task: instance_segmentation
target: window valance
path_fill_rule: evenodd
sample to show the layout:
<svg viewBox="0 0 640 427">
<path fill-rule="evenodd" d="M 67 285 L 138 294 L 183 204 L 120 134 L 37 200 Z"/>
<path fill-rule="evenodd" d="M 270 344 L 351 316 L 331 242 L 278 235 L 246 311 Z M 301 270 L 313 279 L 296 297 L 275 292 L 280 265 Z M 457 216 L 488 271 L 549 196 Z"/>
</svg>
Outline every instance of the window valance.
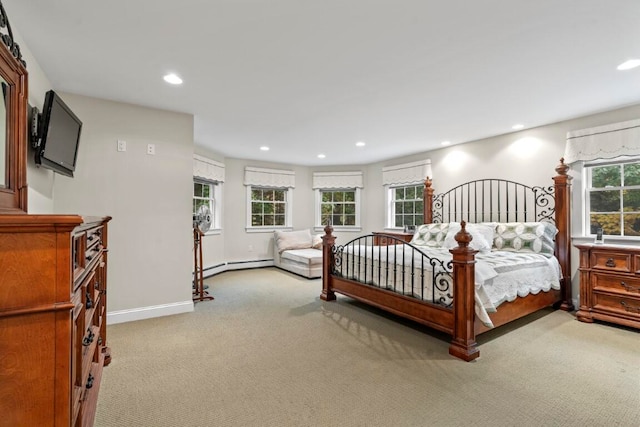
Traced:
<svg viewBox="0 0 640 427">
<path fill-rule="evenodd" d="M 363 171 L 356 171 L 352 172 L 313 172 L 313 189 L 340 189 L 363 188 Z"/>
<path fill-rule="evenodd" d="M 205 180 L 215 182 L 224 182 L 225 178 L 225 166 L 224 164 L 202 156 L 193 154 L 193 176 Z"/>
<path fill-rule="evenodd" d="M 431 162 L 429 159 L 420 161 L 391 166 L 383 167 L 382 172 L 383 185 L 407 185 L 411 184 L 422 183 L 427 176 L 432 178 Z"/>
<path fill-rule="evenodd" d="M 600 159 L 611 159 L 622 156 L 636 156 L 640 155 L 640 119 L 569 132 L 568 131 L 565 152 L 565 163 L 569 164 L 579 161 L 590 161 Z"/>
<path fill-rule="evenodd" d="M 277 188 L 295 188 L 295 171 L 281 170 L 252 167 L 245 167 L 244 186 L 255 186 Z"/>
</svg>

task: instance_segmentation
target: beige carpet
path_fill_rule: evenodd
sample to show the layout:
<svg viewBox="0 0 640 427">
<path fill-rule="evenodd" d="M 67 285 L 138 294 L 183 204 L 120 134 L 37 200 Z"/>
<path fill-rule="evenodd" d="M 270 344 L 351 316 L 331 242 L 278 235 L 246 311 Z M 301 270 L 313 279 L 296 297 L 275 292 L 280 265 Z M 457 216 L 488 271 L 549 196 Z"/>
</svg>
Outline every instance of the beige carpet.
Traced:
<svg viewBox="0 0 640 427">
<path fill-rule="evenodd" d="M 544 311 L 479 337 L 481 357 L 469 364 L 449 356 L 447 337 L 339 296 L 337 302 L 326 303 L 319 300 L 321 280 L 306 280 L 273 268 L 253 270 L 228 272 L 206 280 L 216 300 L 198 303 L 193 313 L 110 326 L 107 333 L 114 361 L 104 371 L 99 397 L 96 426 L 480 426 L 640 426 L 640 334 L 634 330 L 599 324 L 586 324 L 576 321 L 572 314 L 560 311 Z"/>
</svg>

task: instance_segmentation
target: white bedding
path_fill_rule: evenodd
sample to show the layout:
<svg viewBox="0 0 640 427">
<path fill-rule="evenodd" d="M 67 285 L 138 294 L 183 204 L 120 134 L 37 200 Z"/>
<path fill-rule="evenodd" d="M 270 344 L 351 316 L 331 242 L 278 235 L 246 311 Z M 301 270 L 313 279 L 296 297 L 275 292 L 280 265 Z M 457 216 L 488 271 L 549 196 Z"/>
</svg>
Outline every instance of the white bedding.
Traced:
<svg viewBox="0 0 640 427">
<path fill-rule="evenodd" d="M 447 265 L 453 257 L 447 248 L 418 247 L 426 254 L 444 263 L 435 263 L 438 283 L 443 279 L 445 288 L 432 286 L 432 267 L 429 263 L 422 267 L 423 254 L 407 245 L 385 246 L 361 246 L 347 245 L 343 251 L 341 273 L 346 277 L 428 301 L 433 301 L 445 305 L 451 305 L 452 298 L 451 276 L 445 270 L 449 270 Z M 523 297 L 552 289 L 560 289 L 560 265 L 555 257 L 548 258 L 541 254 L 493 251 L 477 254 L 475 269 L 476 303 L 475 310 L 478 317 L 487 327 L 494 327 L 487 313 L 495 312 L 497 307 L 505 301 L 512 301 L 517 297 Z"/>
</svg>

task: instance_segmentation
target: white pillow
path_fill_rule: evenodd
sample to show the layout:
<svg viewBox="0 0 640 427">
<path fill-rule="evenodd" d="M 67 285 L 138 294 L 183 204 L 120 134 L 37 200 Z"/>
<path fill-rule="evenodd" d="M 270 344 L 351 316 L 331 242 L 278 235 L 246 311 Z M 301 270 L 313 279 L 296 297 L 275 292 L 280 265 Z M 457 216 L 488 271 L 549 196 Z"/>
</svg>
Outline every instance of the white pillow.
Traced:
<svg viewBox="0 0 640 427">
<path fill-rule="evenodd" d="M 317 249 L 322 249 L 323 245 L 323 241 L 322 238 L 323 234 L 315 234 L 313 237 L 312 244 L 312 248 Z"/>
<path fill-rule="evenodd" d="M 465 227 L 466 231 L 472 235 L 472 239 L 469 245 L 470 248 L 483 252 L 491 251 L 492 247 L 495 227 L 488 224 L 473 224 L 467 223 Z M 455 236 L 461 229 L 460 223 L 454 222 L 449 223 L 449 229 L 443 245 L 446 249 L 452 249 L 458 246 Z"/>
<path fill-rule="evenodd" d="M 313 243 L 311 234 L 309 229 L 296 231 L 274 231 L 274 237 L 279 253 L 281 253 L 286 250 L 295 249 L 302 249 L 311 248 Z"/>
</svg>

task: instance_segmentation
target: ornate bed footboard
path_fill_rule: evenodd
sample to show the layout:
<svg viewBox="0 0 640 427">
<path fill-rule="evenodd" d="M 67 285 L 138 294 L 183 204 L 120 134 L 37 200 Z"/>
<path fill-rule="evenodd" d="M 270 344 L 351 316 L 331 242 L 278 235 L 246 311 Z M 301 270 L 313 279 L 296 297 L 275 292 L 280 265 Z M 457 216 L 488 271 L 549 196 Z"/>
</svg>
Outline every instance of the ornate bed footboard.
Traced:
<svg viewBox="0 0 640 427">
<path fill-rule="evenodd" d="M 474 360 L 479 354 L 475 341 L 474 322 L 474 304 L 475 250 L 468 247 L 471 237 L 462 221 L 462 230 L 455 236 L 459 246 L 451 251 L 453 258 L 448 262 L 429 256 L 413 245 L 396 241 L 397 245 L 373 246 L 373 235 L 356 238 L 342 246 L 336 246 L 332 225 L 326 225 L 323 239 L 323 287 L 321 299 L 327 301 L 335 300 L 337 292 L 450 334 L 453 338 L 449 353 L 466 361 Z"/>
</svg>

